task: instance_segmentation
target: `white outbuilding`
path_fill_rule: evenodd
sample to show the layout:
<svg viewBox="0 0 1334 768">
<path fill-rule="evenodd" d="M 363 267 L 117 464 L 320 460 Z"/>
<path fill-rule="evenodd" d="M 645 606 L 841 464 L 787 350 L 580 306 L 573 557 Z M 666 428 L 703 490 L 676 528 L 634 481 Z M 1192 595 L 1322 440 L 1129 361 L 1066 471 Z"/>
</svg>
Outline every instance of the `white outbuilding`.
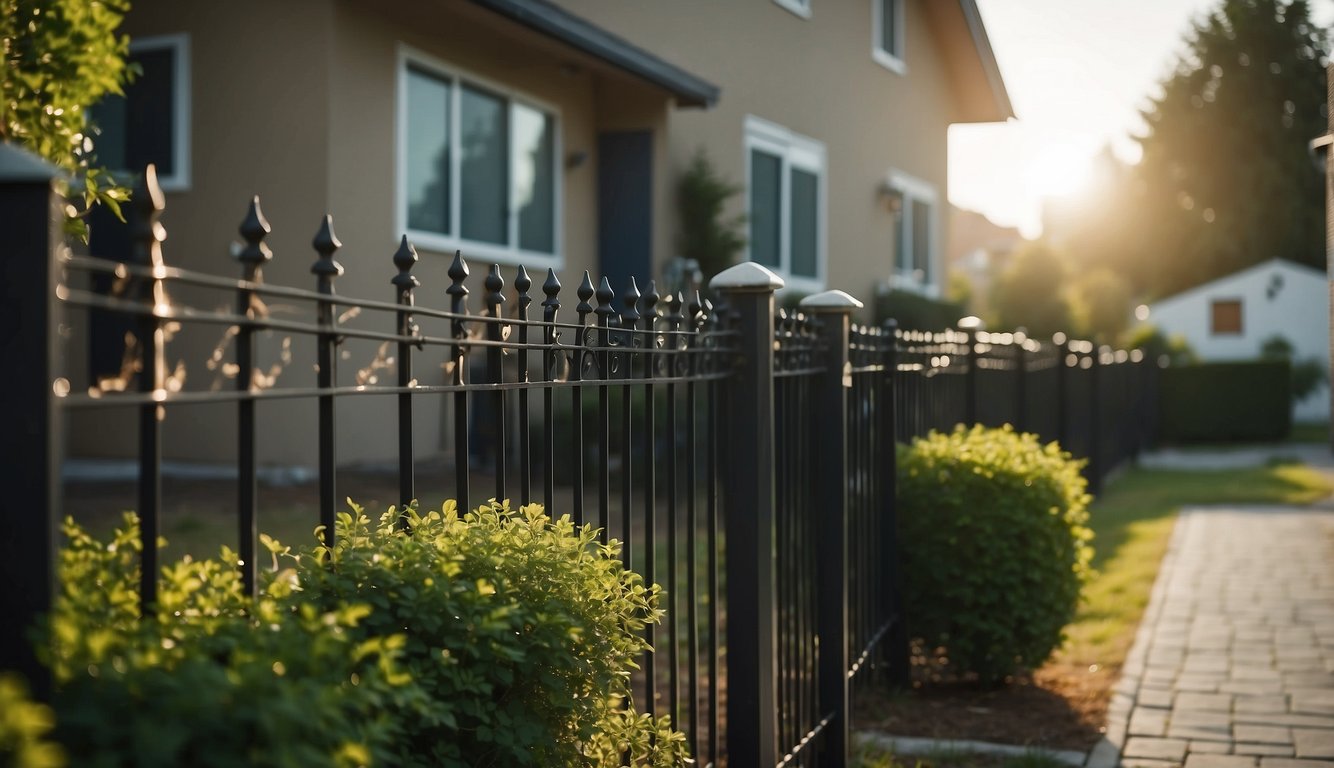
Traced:
<svg viewBox="0 0 1334 768">
<path fill-rule="evenodd" d="M 1292 344 L 1294 362 L 1316 359 L 1328 372 L 1330 360 L 1329 284 L 1325 272 L 1282 259 L 1272 259 L 1164 299 L 1150 306 L 1148 320 L 1167 336 L 1179 335 L 1185 338 L 1202 361 L 1238 361 L 1258 358 L 1263 343 L 1278 335 Z M 1330 394 L 1327 383 L 1294 406 L 1295 421 L 1324 421 L 1330 418 Z"/>
</svg>

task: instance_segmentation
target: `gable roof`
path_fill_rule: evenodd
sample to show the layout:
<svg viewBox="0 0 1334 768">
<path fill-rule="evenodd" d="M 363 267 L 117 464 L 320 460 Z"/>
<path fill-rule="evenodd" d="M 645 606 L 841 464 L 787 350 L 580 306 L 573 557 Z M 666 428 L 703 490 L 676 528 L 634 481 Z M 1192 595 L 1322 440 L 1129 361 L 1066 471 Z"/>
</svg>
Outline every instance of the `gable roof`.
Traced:
<svg viewBox="0 0 1334 768">
<path fill-rule="evenodd" d="M 931 1 L 923 4 L 943 52 L 948 70 L 958 89 L 964 109 L 958 122 L 999 122 L 1015 117 L 1014 111 L 980 13 L 975 0 L 959 0 L 955 2 Z"/>
<path fill-rule="evenodd" d="M 1210 292 L 1221 289 L 1228 289 L 1232 286 L 1243 283 L 1254 275 L 1269 270 L 1281 270 L 1294 275 L 1299 279 L 1316 279 L 1326 281 L 1326 273 L 1311 266 L 1280 258 L 1273 258 L 1217 278 L 1156 301 L 1151 304 L 1153 310 L 1175 307 L 1207 296 Z"/>
<path fill-rule="evenodd" d="M 660 87 L 673 94 L 679 106 L 708 108 L 717 103 L 720 93 L 719 87 L 546 0 L 470 0 L 476 5 L 491 11 Z"/>
</svg>

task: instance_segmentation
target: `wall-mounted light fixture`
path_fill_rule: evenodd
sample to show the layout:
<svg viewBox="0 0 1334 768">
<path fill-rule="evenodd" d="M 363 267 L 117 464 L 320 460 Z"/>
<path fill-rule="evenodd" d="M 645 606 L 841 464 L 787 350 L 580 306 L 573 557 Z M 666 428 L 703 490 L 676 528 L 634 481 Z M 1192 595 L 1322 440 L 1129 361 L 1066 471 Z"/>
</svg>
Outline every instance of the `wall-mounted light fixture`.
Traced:
<svg viewBox="0 0 1334 768">
<path fill-rule="evenodd" d="M 877 197 L 890 213 L 897 215 L 901 214 L 904 206 L 904 192 L 887 179 L 882 181 L 877 189 Z"/>
</svg>

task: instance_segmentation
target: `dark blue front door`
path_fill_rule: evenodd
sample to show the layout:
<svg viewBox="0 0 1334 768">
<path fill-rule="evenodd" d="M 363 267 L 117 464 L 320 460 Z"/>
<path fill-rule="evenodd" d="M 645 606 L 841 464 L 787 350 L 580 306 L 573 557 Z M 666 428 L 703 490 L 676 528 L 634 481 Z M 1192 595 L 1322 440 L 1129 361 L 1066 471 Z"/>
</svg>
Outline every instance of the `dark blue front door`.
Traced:
<svg viewBox="0 0 1334 768">
<path fill-rule="evenodd" d="M 608 279 L 617 297 L 615 305 L 618 310 L 623 308 L 620 298 L 628 286 L 632 276 L 638 280 L 641 292 L 646 289 L 645 280 L 651 276 L 652 234 L 652 166 L 653 136 L 651 131 L 601 132 L 598 141 L 598 240 L 599 269 Z"/>
</svg>

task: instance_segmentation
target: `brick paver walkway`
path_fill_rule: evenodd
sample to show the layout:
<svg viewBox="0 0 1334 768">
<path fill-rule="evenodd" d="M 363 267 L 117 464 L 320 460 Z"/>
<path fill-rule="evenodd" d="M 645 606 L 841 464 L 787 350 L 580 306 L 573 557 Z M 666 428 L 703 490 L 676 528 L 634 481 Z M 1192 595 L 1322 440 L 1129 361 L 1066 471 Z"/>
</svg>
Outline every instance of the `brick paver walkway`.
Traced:
<svg viewBox="0 0 1334 768">
<path fill-rule="evenodd" d="M 1334 765 L 1334 504 L 1309 507 L 1188 508 L 1181 513 L 1134 648 L 1128 657 L 1109 720 L 1108 739 L 1121 747 L 1121 764 L 1131 768 L 1330 768 Z"/>
</svg>

